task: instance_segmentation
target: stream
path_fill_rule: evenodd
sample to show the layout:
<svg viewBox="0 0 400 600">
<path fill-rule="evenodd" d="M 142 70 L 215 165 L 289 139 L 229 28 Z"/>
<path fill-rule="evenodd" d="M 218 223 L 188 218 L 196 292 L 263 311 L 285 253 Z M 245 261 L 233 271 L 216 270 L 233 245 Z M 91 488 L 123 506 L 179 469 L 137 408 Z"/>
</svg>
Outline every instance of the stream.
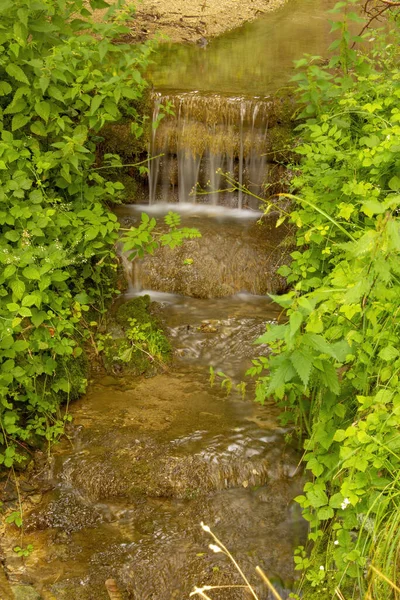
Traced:
<svg viewBox="0 0 400 600">
<path fill-rule="evenodd" d="M 16 600 L 108 600 L 105 581 L 112 578 L 120 591 L 114 600 L 185 600 L 196 585 L 226 586 L 209 592 L 212 600 L 242 600 L 251 596 L 241 588 L 239 574 L 222 553 L 214 554 L 207 547 L 212 540 L 199 526 L 203 521 L 229 548 L 263 600 L 273 598 L 254 571 L 259 564 L 286 600 L 295 581 L 293 549 L 305 540 L 307 527 L 293 498 L 300 493 L 305 479 L 299 468 L 300 455 L 293 445 L 290 430 L 280 427 L 277 407 L 271 402 L 257 405 L 251 384 L 243 394 L 238 387 L 253 358 L 270 350 L 252 343 L 265 329 L 265 323 L 279 321 L 280 309 L 265 294 L 282 292 L 285 284 L 275 273 L 291 249 L 290 229 L 276 228 L 276 214 L 260 223 L 260 202 L 233 190 L 218 196 L 221 179 L 212 179 L 219 168 L 254 186 L 255 194 L 280 165 L 263 158 L 260 148 L 276 144 L 276 128 L 283 125 L 274 103 L 260 97 L 287 83 L 294 59 L 304 51 L 326 53 L 328 27 L 323 13 L 333 2 L 326 0 L 294 0 L 277 12 L 211 42 L 207 48 L 167 45 L 161 48 L 151 74 L 155 87 L 153 119 L 161 101 L 170 101 L 178 110 L 153 136 L 152 149 L 165 153 L 163 159 L 150 165 L 149 206 L 121 206 L 116 211 L 121 222 L 135 224 L 144 209 L 161 219 L 170 208 L 182 214 L 184 225 L 198 227 L 204 237 L 188 242 L 174 252 L 164 250 L 133 265 L 124 257 L 129 286 L 120 302 L 149 292 L 173 346 L 173 364 L 154 377 L 133 378 L 95 373 L 85 396 L 69 407 L 74 419 L 67 437 L 53 451 L 49 467 L 38 473 L 31 491 L 27 486 L 24 544 L 32 544 L 35 550 L 24 559 L 12 551 L 19 542 L 17 529 L 7 526 L 1 547 L 5 570 Z M 232 379 L 233 387 L 229 395 L 218 381 L 210 382 L 210 367 Z M 212 188 L 206 200 L 192 191 L 198 180 L 211 181 Z M 185 146 L 186 132 L 191 131 L 191 147 Z M 263 60 L 254 59 L 254 46 Z M 208 137 L 199 150 L 198 140 Z"/>
</svg>

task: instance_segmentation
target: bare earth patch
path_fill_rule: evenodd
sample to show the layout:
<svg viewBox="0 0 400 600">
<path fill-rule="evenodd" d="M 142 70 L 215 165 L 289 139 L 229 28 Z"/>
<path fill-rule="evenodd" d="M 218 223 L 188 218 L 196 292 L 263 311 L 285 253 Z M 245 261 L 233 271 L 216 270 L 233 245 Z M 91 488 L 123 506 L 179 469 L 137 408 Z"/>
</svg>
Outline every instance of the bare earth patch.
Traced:
<svg viewBox="0 0 400 600">
<path fill-rule="evenodd" d="M 265 14 L 282 6 L 286 0 L 142 0 L 137 5 L 136 17 L 132 25 L 132 34 L 135 39 L 142 40 L 153 36 L 157 33 L 167 36 L 170 41 L 179 42 L 192 42 L 205 43 L 205 39 L 217 36 L 229 30 L 236 28 Z M 99 10 L 99 19 L 101 14 Z"/>
</svg>

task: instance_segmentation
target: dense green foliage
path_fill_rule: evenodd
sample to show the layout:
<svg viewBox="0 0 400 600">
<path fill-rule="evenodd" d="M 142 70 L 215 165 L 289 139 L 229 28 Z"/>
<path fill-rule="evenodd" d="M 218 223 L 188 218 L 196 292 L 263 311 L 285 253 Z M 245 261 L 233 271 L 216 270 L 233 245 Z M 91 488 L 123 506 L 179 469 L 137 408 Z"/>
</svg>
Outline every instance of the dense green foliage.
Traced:
<svg viewBox="0 0 400 600">
<path fill-rule="evenodd" d="M 103 350 L 103 361 L 108 372 L 114 373 L 124 367 L 124 372 L 137 375 L 162 368 L 171 356 L 171 346 L 158 319 L 153 315 L 150 296 L 144 295 L 132 299 L 120 305 L 108 325 L 109 333 L 100 337 L 97 348 Z"/>
<path fill-rule="evenodd" d="M 94 331 L 105 304 L 113 295 L 113 277 L 118 265 L 115 246 L 119 238 L 119 224 L 106 205 L 117 200 L 123 187 L 119 182 L 107 181 L 101 174 L 105 170 L 96 161 L 96 145 L 101 139 L 101 129 L 105 124 L 120 120 L 122 112 L 133 120 L 133 135 L 140 135 L 144 127 L 134 107 L 146 85 L 142 74 L 148 63 L 151 50 L 150 44 L 130 45 L 120 42 L 128 30 L 126 22 L 131 13 L 120 0 L 111 8 L 102 0 L 3 0 L 0 4 L 0 383 L 0 463 L 10 467 L 17 458 L 16 444 L 30 443 L 39 435 L 51 440 L 62 431 L 64 418 L 58 410 L 61 401 L 79 395 L 85 388 L 85 369 L 76 366 L 86 340 L 94 341 Z M 173 217 L 169 216 L 170 231 L 156 236 L 154 221 L 143 215 L 141 226 L 124 233 L 126 246 L 137 253 L 152 251 L 157 244 L 174 245 L 195 232 L 180 231 Z M 92 9 L 109 7 L 103 22 L 97 24 L 92 17 Z M 112 163 L 118 164 L 118 157 L 109 157 Z"/>
<path fill-rule="evenodd" d="M 368 590 L 370 598 L 386 600 L 394 596 L 393 586 L 382 577 L 399 584 L 398 551 L 400 536 L 400 396 L 399 392 L 400 354 L 400 40 L 398 25 L 393 20 L 391 37 L 374 34 L 373 48 L 357 52 L 351 48 L 352 39 L 347 30 L 347 22 L 359 19 L 350 9 L 351 2 L 339 2 L 335 12 L 349 11 L 345 20 L 340 15 L 333 28 L 342 30 L 342 37 L 335 45 L 341 52 L 324 68 L 315 56 L 299 61 L 298 90 L 302 122 L 298 129 L 300 140 L 296 151 L 301 158 L 293 184 L 291 222 L 297 226 L 297 250 L 292 254 L 293 262 L 280 270 L 293 288 L 290 292 L 274 299 L 287 311 L 287 323 L 270 326 L 258 342 L 270 344 L 273 351 L 269 358 L 256 361 L 250 373 L 258 375 L 258 400 L 273 395 L 282 408 L 285 422 L 295 422 L 300 433 L 306 435 L 304 461 L 310 477 L 304 488 L 304 494 L 297 498 L 310 525 L 310 554 L 300 547 L 295 558 L 297 568 L 305 570 L 306 597 L 321 600 L 336 597 L 364 598 Z"/>
</svg>

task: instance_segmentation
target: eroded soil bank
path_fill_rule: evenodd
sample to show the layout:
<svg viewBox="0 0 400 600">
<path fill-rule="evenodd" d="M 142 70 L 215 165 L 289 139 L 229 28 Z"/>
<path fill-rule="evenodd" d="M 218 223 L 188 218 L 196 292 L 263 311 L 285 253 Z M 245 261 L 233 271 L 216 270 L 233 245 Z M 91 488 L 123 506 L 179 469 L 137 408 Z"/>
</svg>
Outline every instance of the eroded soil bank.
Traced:
<svg viewBox="0 0 400 600">
<path fill-rule="evenodd" d="M 243 3 L 237 0 L 143 0 L 139 3 L 134 2 L 138 6 L 135 20 L 132 24 L 132 34 L 137 39 L 145 39 L 157 33 L 167 36 L 170 41 L 177 42 L 197 42 L 201 44 L 205 43 L 205 39 L 217 36 L 225 32 L 238 27 L 282 6 L 286 0 L 251 0 Z M 103 14 L 99 10 L 99 15 Z"/>
</svg>

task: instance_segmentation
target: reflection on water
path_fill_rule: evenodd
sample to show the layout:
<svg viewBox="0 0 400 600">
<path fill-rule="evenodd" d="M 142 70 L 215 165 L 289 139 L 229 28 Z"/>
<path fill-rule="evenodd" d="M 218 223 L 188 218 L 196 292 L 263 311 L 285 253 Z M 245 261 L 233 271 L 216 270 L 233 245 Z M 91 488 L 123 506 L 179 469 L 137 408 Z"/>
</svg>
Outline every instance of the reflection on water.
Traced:
<svg viewBox="0 0 400 600">
<path fill-rule="evenodd" d="M 267 95 L 288 83 L 289 78 L 293 71 L 293 61 L 298 59 L 305 53 L 313 55 L 325 55 L 332 39 L 326 10 L 336 4 L 335 0 L 290 0 L 281 8 L 256 21 L 213 40 L 204 48 L 193 45 L 168 44 L 162 45 L 158 51 L 150 75 L 156 89 L 169 89 L 177 91 L 198 91 L 233 95 L 238 94 L 257 96 Z"/>
</svg>

